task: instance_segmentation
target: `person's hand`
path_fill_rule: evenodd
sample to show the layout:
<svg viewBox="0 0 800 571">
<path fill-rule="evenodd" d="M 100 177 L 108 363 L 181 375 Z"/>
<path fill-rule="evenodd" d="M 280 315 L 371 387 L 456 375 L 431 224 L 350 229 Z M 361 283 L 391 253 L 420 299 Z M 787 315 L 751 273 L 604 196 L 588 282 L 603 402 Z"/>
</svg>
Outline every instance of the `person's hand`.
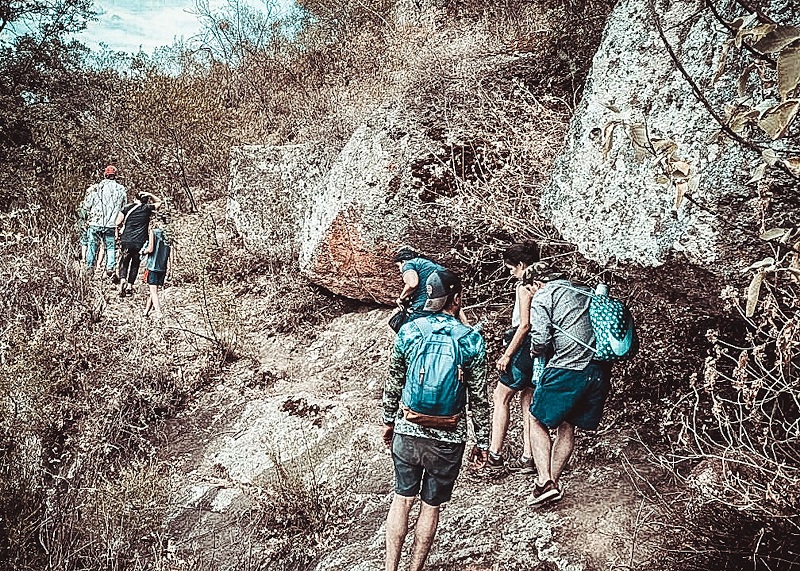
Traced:
<svg viewBox="0 0 800 571">
<path fill-rule="evenodd" d="M 390 449 L 392 441 L 394 432 L 394 423 L 389 425 L 384 425 L 382 432 L 382 437 L 385 447 Z"/>
<path fill-rule="evenodd" d="M 506 371 L 507 368 L 510 362 L 511 358 L 505 355 L 504 355 L 497 361 L 496 366 L 497 370 L 502 372 Z"/>
<path fill-rule="evenodd" d="M 488 450 L 481 450 L 476 444 L 470 452 L 468 456 L 468 460 L 471 464 L 474 469 L 479 469 L 484 467 L 488 459 Z"/>
</svg>

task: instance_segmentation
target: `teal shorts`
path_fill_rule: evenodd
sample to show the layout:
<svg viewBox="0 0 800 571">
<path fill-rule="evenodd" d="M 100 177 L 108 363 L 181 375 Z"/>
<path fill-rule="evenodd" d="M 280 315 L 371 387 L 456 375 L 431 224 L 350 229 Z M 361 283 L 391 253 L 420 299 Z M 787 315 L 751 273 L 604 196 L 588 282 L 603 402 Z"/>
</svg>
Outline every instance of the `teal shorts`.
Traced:
<svg viewBox="0 0 800 571">
<path fill-rule="evenodd" d="M 532 374 L 533 362 L 530 353 L 530 336 L 526 335 L 521 345 L 512 356 L 505 370 L 500 372 L 500 382 L 504 385 L 513 390 L 518 391 L 534 387 L 531 380 Z M 505 333 L 503 345 L 507 348 L 517 330 L 512 329 Z"/>
<path fill-rule="evenodd" d="M 611 386 L 610 381 L 611 365 L 607 363 L 590 362 L 585 369 L 580 371 L 556 368 L 546 368 L 539 383 L 535 387 L 530 410 L 533 416 L 549 428 L 557 428 L 561 423 L 566 422 L 584 430 L 596 430 L 601 420 L 604 407 Z"/>
</svg>

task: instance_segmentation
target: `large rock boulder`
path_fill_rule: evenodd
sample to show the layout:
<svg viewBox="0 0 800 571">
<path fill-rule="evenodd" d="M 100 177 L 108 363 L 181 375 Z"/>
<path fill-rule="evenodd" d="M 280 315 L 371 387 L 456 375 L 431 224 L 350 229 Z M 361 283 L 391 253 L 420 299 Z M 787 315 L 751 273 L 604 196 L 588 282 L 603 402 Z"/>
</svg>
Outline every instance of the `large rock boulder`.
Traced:
<svg viewBox="0 0 800 571">
<path fill-rule="evenodd" d="M 300 244 L 298 239 L 312 191 L 319 184 L 329 167 L 328 151 L 324 146 L 312 144 L 279 146 L 249 146 L 235 147 L 231 150 L 227 213 L 236 226 L 246 246 L 270 257 L 289 259 L 296 259 Z"/>
<path fill-rule="evenodd" d="M 461 218 L 449 215 L 454 188 L 442 143 L 431 139 L 409 110 L 397 105 L 379 109 L 357 129 L 332 163 L 327 164 L 325 157 L 332 152 L 315 145 L 276 146 L 253 146 L 234 148 L 231 155 L 231 182 L 229 188 L 228 213 L 242 236 L 247 247 L 269 256 L 298 259 L 301 270 L 314 282 L 340 295 L 360 300 L 393 303 L 401 283 L 397 268 L 391 261 L 392 254 L 400 245 L 409 244 L 425 252 L 449 252 L 448 237 L 456 231 Z"/>
<path fill-rule="evenodd" d="M 578 245 L 582 254 L 604 265 L 614 260 L 658 267 L 675 251 L 683 251 L 690 261 L 726 274 L 752 262 L 736 250 L 756 233 L 751 209 L 745 203 L 756 195 L 754 184 L 748 184 L 749 172 L 759 159 L 758 153 L 736 142 L 714 136 L 721 128 L 706 106 L 725 116 L 724 105 L 736 98 L 739 75 L 751 56 L 725 44 L 732 36 L 708 9 L 698 11 L 697 2 L 683 0 L 667 3 L 655 2 L 666 38 L 684 69 L 701 91 L 706 103 L 700 100 L 669 54 L 659 33 L 649 0 L 621 0 L 609 18 L 601 45 L 595 56 L 583 99 L 574 115 L 563 151 L 554 165 L 551 184 L 542 195 L 542 213 L 549 217 L 565 239 Z"/>
<path fill-rule="evenodd" d="M 396 298 L 400 283 L 397 268 L 391 263 L 391 254 L 398 246 L 408 242 L 432 251 L 448 250 L 445 245 L 438 245 L 434 229 L 438 229 L 437 216 L 441 217 L 442 205 L 422 189 L 417 168 L 436 147 L 409 115 L 398 108 L 386 108 L 377 112 L 356 130 L 333 164 L 324 181 L 314 192 L 302 230 L 299 262 L 302 270 L 315 282 L 335 292 L 352 298 L 390 303 Z"/>
</svg>

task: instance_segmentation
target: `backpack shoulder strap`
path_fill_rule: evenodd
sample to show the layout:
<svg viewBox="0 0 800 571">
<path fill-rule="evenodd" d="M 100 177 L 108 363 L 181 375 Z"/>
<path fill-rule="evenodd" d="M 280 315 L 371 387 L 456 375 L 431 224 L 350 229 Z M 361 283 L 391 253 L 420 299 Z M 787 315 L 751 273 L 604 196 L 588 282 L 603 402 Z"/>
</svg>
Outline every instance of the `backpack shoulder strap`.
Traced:
<svg viewBox="0 0 800 571">
<path fill-rule="evenodd" d="M 127 220 L 128 218 L 141 204 L 142 203 L 135 203 L 125 216 L 123 221 L 123 225 Z"/>
<path fill-rule="evenodd" d="M 559 287 L 578 293 L 585 295 L 591 298 L 595 297 L 596 294 L 592 291 L 584 289 L 577 288 L 571 285 L 562 284 L 558 284 L 558 288 Z"/>
<path fill-rule="evenodd" d="M 573 335 L 569 333 L 564 329 L 555 324 L 552 324 L 553 328 L 559 331 L 567 337 L 573 341 L 587 349 L 588 349 L 596 353 L 597 349 L 582 341 Z"/>
<path fill-rule="evenodd" d="M 433 329 L 431 325 L 428 321 L 427 317 L 423 317 L 415 320 L 413 322 L 421 332 L 423 339 L 431 335 L 433 331 Z"/>
</svg>

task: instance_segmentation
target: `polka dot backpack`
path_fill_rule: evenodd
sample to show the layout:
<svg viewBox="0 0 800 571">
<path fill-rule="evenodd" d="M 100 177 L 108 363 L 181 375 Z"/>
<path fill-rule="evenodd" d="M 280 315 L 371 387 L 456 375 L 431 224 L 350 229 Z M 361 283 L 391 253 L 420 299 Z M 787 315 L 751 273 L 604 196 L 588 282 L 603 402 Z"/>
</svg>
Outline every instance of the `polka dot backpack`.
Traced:
<svg viewBox="0 0 800 571">
<path fill-rule="evenodd" d="M 632 358 L 638 353 L 639 341 L 632 316 L 628 308 L 621 300 L 608 296 L 608 285 L 600 283 L 594 292 L 567 286 L 563 286 L 573 291 L 586 295 L 591 298 L 588 310 L 591 323 L 595 338 L 595 347 L 591 347 L 568 333 L 558 326 L 554 326 L 573 340 L 595 352 L 594 360 L 606 362 L 615 362 L 628 360 Z"/>
</svg>

